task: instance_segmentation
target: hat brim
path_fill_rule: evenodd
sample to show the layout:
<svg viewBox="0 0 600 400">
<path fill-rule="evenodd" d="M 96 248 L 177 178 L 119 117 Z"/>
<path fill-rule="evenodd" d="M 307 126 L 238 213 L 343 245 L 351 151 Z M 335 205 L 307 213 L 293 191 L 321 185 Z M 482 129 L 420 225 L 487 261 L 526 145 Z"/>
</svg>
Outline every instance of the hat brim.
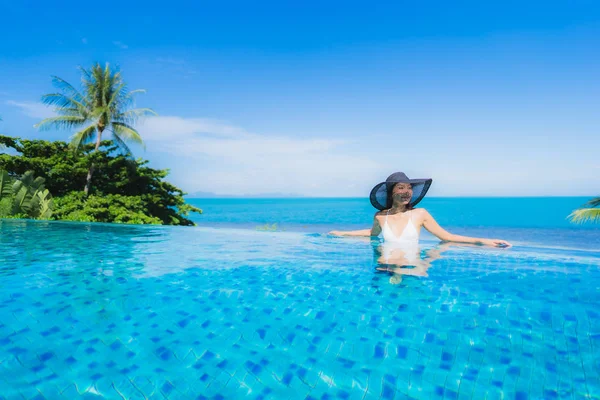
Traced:
<svg viewBox="0 0 600 400">
<path fill-rule="evenodd" d="M 370 197 L 370 201 L 373 206 L 379 210 L 383 210 L 391 208 L 392 204 L 388 204 L 388 185 L 399 183 L 407 183 L 411 184 L 413 191 L 413 196 L 408 205 L 411 208 L 417 205 L 424 197 L 428 191 L 432 183 L 432 179 L 410 179 L 410 180 L 399 182 L 382 182 L 378 184 L 371 190 Z"/>
</svg>

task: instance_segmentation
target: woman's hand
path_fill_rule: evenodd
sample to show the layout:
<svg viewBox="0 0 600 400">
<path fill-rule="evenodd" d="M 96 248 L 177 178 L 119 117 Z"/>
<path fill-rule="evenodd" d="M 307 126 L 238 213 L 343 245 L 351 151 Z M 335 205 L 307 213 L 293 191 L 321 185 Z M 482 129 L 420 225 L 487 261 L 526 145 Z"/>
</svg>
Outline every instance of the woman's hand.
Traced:
<svg viewBox="0 0 600 400">
<path fill-rule="evenodd" d="M 504 240 L 496 239 L 485 239 L 481 241 L 482 244 L 496 247 L 500 247 L 507 248 L 512 247 L 512 244 Z"/>
<path fill-rule="evenodd" d="M 340 236 L 341 236 L 341 231 L 337 231 L 336 230 L 328 232 L 329 235 Z"/>
</svg>

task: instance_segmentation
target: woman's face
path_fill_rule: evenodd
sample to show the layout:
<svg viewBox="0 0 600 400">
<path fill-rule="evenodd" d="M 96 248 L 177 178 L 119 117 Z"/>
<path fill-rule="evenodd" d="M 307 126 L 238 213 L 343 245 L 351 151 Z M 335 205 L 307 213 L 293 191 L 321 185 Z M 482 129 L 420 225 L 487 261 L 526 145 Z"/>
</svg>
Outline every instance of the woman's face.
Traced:
<svg viewBox="0 0 600 400">
<path fill-rule="evenodd" d="M 392 197 L 394 201 L 398 204 L 406 204 L 410 203 L 413 194 L 412 185 L 408 183 L 398 183 L 393 186 L 392 192 Z"/>
</svg>

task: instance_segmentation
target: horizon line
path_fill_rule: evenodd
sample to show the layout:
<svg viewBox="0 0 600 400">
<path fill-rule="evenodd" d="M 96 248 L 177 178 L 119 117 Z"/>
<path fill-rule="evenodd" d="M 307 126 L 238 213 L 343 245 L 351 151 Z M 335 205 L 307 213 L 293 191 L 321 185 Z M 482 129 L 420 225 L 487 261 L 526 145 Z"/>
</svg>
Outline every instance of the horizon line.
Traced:
<svg viewBox="0 0 600 400">
<path fill-rule="evenodd" d="M 311 196 L 307 195 L 289 196 L 275 196 L 245 195 L 217 195 L 205 197 L 202 196 L 198 197 L 186 195 L 184 197 L 191 199 L 270 199 L 368 199 L 368 196 Z M 430 199 L 443 198 L 579 198 L 598 197 L 598 195 L 523 195 L 525 196 L 513 195 L 504 196 L 498 195 L 465 195 L 443 196 L 437 195 L 439 196 L 426 196 Z"/>
</svg>

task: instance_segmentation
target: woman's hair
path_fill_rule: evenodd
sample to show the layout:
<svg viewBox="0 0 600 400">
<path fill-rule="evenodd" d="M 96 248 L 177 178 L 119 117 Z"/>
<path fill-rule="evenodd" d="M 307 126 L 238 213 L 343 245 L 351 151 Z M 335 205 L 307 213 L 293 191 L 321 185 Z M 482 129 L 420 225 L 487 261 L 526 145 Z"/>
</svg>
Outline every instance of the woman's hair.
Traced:
<svg viewBox="0 0 600 400">
<path fill-rule="evenodd" d="M 396 184 L 399 184 L 397 183 L 392 183 L 387 185 L 387 198 L 386 209 L 390 209 L 392 207 L 393 203 L 393 190 Z M 414 207 L 409 203 L 406 208 L 408 210 L 412 210 Z"/>
</svg>

